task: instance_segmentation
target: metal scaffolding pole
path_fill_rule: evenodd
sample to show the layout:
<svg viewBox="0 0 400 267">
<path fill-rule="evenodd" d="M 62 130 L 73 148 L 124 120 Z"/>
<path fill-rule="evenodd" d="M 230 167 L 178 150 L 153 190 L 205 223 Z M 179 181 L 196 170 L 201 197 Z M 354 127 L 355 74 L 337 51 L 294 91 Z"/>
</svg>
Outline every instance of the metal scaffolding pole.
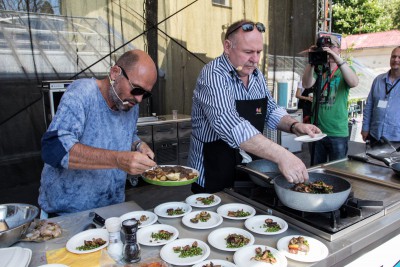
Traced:
<svg viewBox="0 0 400 267">
<path fill-rule="evenodd" d="M 317 17 L 316 28 L 316 35 L 320 32 L 331 32 L 331 25 L 332 19 L 331 21 L 332 15 L 332 0 L 316 0 L 317 2 L 317 14 L 316 19 Z"/>
</svg>

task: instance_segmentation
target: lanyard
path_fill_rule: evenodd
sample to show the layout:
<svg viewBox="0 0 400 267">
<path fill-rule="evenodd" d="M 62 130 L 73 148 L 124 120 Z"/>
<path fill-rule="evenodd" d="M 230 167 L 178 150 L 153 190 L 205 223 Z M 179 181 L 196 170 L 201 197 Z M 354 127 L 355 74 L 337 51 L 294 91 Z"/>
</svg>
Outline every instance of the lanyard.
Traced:
<svg viewBox="0 0 400 267">
<path fill-rule="evenodd" d="M 330 79 L 326 79 L 328 80 L 326 81 L 323 89 L 322 92 L 328 87 L 328 84 L 334 75 L 336 71 L 337 71 L 339 67 L 336 67 L 331 74 L 329 78 Z"/>
<path fill-rule="evenodd" d="M 387 97 L 395 86 L 399 83 L 400 79 L 400 77 L 393 85 L 388 92 L 388 83 L 385 84 L 386 97 Z"/>
</svg>

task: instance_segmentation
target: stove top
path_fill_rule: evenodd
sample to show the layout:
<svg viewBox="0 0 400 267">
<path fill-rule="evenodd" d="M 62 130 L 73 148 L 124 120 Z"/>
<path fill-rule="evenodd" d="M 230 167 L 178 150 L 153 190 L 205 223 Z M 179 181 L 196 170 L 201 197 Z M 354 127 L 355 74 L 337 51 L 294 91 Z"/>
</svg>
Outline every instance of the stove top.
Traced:
<svg viewBox="0 0 400 267">
<path fill-rule="evenodd" d="M 235 196 L 269 214 L 272 214 L 286 220 L 290 224 L 300 227 L 329 241 L 332 241 L 345 235 L 351 231 L 359 228 L 380 217 L 384 216 L 385 212 L 385 202 L 374 199 L 359 199 L 357 193 L 361 190 L 356 190 L 356 192 L 351 192 L 348 199 L 340 209 L 335 211 L 318 213 L 314 212 L 304 212 L 292 209 L 285 206 L 281 203 L 275 192 L 274 188 L 268 188 L 259 186 L 250 181 L 240 181 L 235 183 L 235 186 L 226 192 Z"/>
</svg>

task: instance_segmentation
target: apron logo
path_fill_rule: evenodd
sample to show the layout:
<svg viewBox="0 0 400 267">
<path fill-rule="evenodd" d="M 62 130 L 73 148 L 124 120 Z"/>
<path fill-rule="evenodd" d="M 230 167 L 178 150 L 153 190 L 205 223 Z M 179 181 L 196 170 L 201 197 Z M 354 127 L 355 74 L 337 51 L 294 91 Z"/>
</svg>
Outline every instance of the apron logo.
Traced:
<svg viewBox="0 0 400 267">
<path fill-rule="evenodd" d="M 262 109 L 263 108 L 259 107 L 257 108 L 256 109 L 256 115 L 261 115 L 262 113 Z"/>
</svg>

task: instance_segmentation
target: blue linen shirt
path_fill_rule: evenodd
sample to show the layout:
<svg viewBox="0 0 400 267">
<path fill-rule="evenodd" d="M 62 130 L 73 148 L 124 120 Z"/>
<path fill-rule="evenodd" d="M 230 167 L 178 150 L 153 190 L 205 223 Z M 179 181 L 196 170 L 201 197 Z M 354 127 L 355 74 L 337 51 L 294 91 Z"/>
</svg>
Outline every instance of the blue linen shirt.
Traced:
<svg viewBox="0 0 400 267">
<path fill-rule="evenodd" d="M 71 213 L 123 202 L 125 198 L 126 173 L 118 169 L 107 169 L 85 170 L 69 169 L 68 163 L 70 149 L 77 143 L 97 148 L 118 151 L 130 151 L 133 142 L 139 139 L 137 135 L 136 125 L 139 109 L 138 104 L 128 111 L 115 111 L 109 108 L 96 83 L 96 79 L 81 79 L 73 82 L 65 92 L 58 107 L 57 112 L 42 140 L 42 157 L 45 162 L 41 177 L 41 185 L 39 191 L 39 206 L 48 213 Z"/>
<path fill-rule="evenodd" d="M 362 131 L 369 131 L 370 135 L 379 141 L 384 135 L 388 140 L 398 142 L 400 141 L 400 82 L 396 83 L 400 79 L 400 78 L 392 83 L 389 78 L 389 72 L 378 75 L 374 80 L 363 111 L 363 118 Z M 386 108 L 382 107 L 378 107 L 379 100 L 387 102 Z M 388 92 L 392 88 L 389 94 L 386 93 L 386 87 Z M 395 87 L 392 86 L 396 84 Z"/>
<path fill-rule="evenodd" d="M 232 66 L 228 61 L 225 55 L 222 55 L 206 65 L 202 70 L 197 81 L 196 87 L 194 91 L 192 109 L 192 133 L 188 161 L 189 166 L 199 171 L 200 175 L 198 181 L 199 185 L 204 186 L 205 182 L 203 160 L 203 143 L 215 141 L 220 139 L 227 143 L 231 148 L 239 148 L 240 144 L 260 133 L 251 123 L 240 116 L 236 109 L 236 100 L 251 100 L 264 98 L 268 99 L 266 120 L 266 124 L 269 129 L 276 129 L 282 117 L 288 114 L 285 109 L 277 105 L 267 87 L 267 83 L 260 70 L 256 69 L 250 77 L 248 87 L 245 86 Z"/>
</svg>

